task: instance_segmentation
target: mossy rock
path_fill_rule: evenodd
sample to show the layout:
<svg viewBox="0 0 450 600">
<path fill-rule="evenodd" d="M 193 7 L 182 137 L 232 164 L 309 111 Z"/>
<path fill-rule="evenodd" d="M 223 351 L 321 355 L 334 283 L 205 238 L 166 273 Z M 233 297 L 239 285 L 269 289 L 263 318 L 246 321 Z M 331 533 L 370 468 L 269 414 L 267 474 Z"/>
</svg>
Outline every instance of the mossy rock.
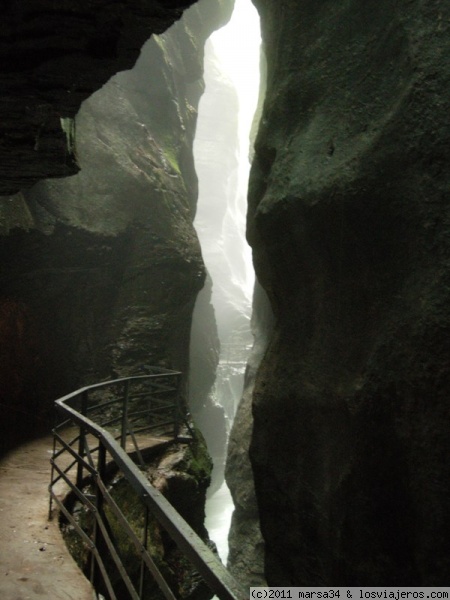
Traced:
<svg viewBox="0 0 450 600">
<path fill-rule="evenodd" d="M 154 486 L 162 492 L 181 515 L 204 541 L 212 546 L 204 526 L 204 505 L 212 467 L 212 462 L 201 434 L 194 431 L 194 438 L 189 444 L 173 443 L 149 461 L 146 474 Z M 124 516 L 139 541 L 145 544 L 155 564 L 180 600 L 205 600 L 212 597 L 212 593 L 192 566 L 152 515 L 148 515 L 147 535 L 145 540 L 145 508 L 140 498 L 119 471 L 111 481 L 108 488 L 112 498 Z M 104 506 L 105 524 L 123 565 L 135 587 L 139 588 L 141 561 L 140 553 L 110 506 L 105 501 Z M 89 576 L 91 564 L 91 554 L 88 545 L 81 539 L 72 524 L 65 523 L 61 526 L 64 538 L 74 558 L 82 570 Z M 93 535 L 95 520 L 91 511 L 76 501 L 70 509 L 78 524 L 91 539 Z M 108 551 L 102 553 L 113 586 L 118 597 L 127 597 L 127 592 L 116 565 Z M 145 583 L 143 599 L 159 600 L 163 595 L 155 581 L 147 574 Z M 93 490 L 91 484 L 84 489 L 85 493 L 93 495 Z M 101 584 L 96 590 L 101 593 L 107 593 Z"/>
</svg>

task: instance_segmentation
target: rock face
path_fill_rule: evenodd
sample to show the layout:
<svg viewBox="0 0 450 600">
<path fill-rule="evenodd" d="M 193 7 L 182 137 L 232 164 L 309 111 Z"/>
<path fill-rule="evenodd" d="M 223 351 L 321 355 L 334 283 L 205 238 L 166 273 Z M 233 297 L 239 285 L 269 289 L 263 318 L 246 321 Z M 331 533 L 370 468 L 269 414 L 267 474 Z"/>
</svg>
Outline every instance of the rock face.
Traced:
<svg viewBox="0 0 450 600">
<path fill-rule="evenodd" d="M 255 493 L 253 473 L 248 455 L 253 426 L 252 409 L 252 400 L 257 370 L 264 354 L 273 325 L 273 315 L 267 296 L 261 287 L 256 281 L 253 301 L 252 330 L 254 341 L 247 365 L 244 382 L 244 393 L 240 401 L 229 439 L 225 474 L 228 487 L 231 492 L 235 508 L 233 513 L 229 536 L 229 546 L 228 569 L 247 587 L 266 585 L 264 573 L 264 543 L 260 529 L 258 509 Z"/>
<path fill-rule="evenodd" d="M 430 0 L 307 2 L 254 0 L 260 12 L 268 65 L 268 86 L 251 179 L 248 233 L 253 249 L 257 276 L 268 294 L 275 314 L 275 329 L 257 377 L 254 395 L 254 424 L 251 451 L 262 530 L 266 545 L 266 574 L 269 585 L 445 585 L 450 571 L 450 512 L 447 505 L 450 492 L 450 405 L 450 317 L 447 309 L 450 298 L 450 222 L 448 212 L 448 117 L 450 5 Z"/>
<path fill-rule="evenodd" d="M 187 372 L 189 361 L 189 338 L 193 306 L 205 275 L 198 240 L 192 225 L 197 193 L 197 180 L 193 164 L 192 147 L 196 118 L 196 107 L 202 91 L 203 43 L 212 30 L 229 19 L 233 3 L 204 1 L 197 4 L 169 33 L 150 39 L 133 71 L 120 73 L 84 104 L 77 118 L 77 149 L 82 171 L 72 178 L 42 181 L 28 191 L 3 200 L 0 207 L 0 244 L 2 292 L 0 299 L 0 328 L 5 335 L 0 356 L 0 377 L 4 410 L 1 442 L 6 446 L 35 430 L 37 419 L 47 428 L 47 413 L 52 399 L 80 385 L 102 379 L 145 371 L 145 364 L 159 364 Z"/>
<path fill-rule="evenodd" d="M 152 33 L 163 33 L 195 0 L 173 0 L 169 2 L 128 0 L 115 0 L 106 3 L 99 0 L 82 0 L 75 3 L 65 0 L 56 3 L 49 0 L 8 0 L 2 3 L 0 33 L 0 83 L 2 91 L 0 102 L 1 123 L 0 128 L 0 195 L 12 194 L 31 185 L 45 177 L 66 176 L 77 172 L 79 168 L 71 141 L 72 119 L 77 112 L 81 103 L 118 71 L 131 68 L 136 60 L 142 46 Z"/>
</svg>

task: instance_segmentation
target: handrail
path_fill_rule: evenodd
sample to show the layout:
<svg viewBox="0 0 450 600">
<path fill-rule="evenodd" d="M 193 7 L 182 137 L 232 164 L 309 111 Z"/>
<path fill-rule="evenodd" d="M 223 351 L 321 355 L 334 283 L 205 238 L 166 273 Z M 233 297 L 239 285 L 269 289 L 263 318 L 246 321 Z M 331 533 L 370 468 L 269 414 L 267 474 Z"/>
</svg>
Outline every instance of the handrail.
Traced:
<svg viewBox="0 0 450 600">
<path fill-rule="evenodd" d="M 127 447 L 129 443 L 143 466 L 142 452 L 144 448 L 139 446 L 140 440 L 135 431 L 139 426 L 145 431 L 170 426 L 172 435 L 164 437 L 166 441 L 185 439 L 180 437 L 181 417 L 184 413 L 179 406 L 179 393 L 180 373 L 163 369 L 148 375 L 127 377 L 86 386 L 55 401 L 55 407 L 62 421 L 54 430 L 49 516 L 55 503 L 90 550 L 90 579 L 95 588 L 102 584 L 102 593 L 109 595 L 111 600 L 123 600 L 123 589 L 118 599 L 105 562 L 106 557 L 113 562 L 129 597 L 135 600 L 144 600 L 146 582 L 152 577 L 167 599 L 176 600 L 177 597 L 155 563 L 147 547 L 149 514 L 154 517 L 220 600 L 242 600 L 247 597 L 245 591 L 163 495 L 155 488 L 131 458 Z M 141 500 L 145 524 L 142 540 L 140 542 L 109 492 L 107 473 L 112 464 L 122 474 Z M 141 556 L 140 583 L 133 582 L 116 547 L 105 510 L 105 504 L 115 514 L 120 525 Z M 93 531 L 88 536 L 65 505 L 58 488 L 63 482 L 93 518 Z M 102 420 L 102 406 L 106 411 L 119 410 L 120 431 L 110 431 L 93 419 Z M 161 414 L 161 401 L 156 413 L 152 413 L 151 403 L 158 399 L 158 393 L 165 394 L 166 409 L 172 420 Z M 150 406 L 148 410 L 138 410 L 138 421 L 133 424 L 129 409 L 134 402 Z M 147 412 L 151 419 L 147 426 L 142 420 Z M 137 392 L 133 392 L 133 385 L 139 386 Z M 104 397 L 97 398 L 99 392 L 104 392 Z M 172 392 L 172 398 L 167 398 L 168 390 Z M 63 435 L 69 430 L 68 441 Z M 74 425 L 79 434 L 74 435 Z M 86 492 L 88 482 L 90 494 Z"/>
</svg>

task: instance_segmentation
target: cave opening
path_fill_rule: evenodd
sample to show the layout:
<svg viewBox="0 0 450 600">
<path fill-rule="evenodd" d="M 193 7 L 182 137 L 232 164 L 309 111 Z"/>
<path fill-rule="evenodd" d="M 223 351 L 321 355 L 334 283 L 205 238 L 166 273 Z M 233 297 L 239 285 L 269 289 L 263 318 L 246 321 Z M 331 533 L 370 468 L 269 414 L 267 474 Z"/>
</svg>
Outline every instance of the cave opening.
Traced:
<svg viewBox="0 0 450 600">
<path fill-rule="evenodd" d="M 206 523 L 210 536 L 216 542 L 221 559 L 226 563 L 228 552 L 228 532 L 234 506 L 224 476 L 227 442 L 230 431 L 243 390 L 246 365 L 253 340 L 250 324 L 254 283 L 255 279 L 250 248 L 245 237 L 248 183 L 250 167 L 251 139 L 256 119 L 260 82 L 260 50 L 261 40 L 259 16 L 250 0 L 236 0 L 232 17 L 226 25 L 212 34 L 205 44 L 204 74 L 205 90 L 200 101 L 194 145 L 194 160 L 199 182 L 199 192 L 194 225 L 198 235 L 207 272 L 207 281 L 197 300 L 193 318 L 191 349 L 190 393 L 191 398 L 204 386 L 210 386 L 210 391 L 204 404 L 195 408 L 195 419 L 205 437 L 214 462 L 213 475 L 206 508 Z M 211 381 L 205 374 L 205 364 L 216 364 L 215 380 Z"/>
</svg>

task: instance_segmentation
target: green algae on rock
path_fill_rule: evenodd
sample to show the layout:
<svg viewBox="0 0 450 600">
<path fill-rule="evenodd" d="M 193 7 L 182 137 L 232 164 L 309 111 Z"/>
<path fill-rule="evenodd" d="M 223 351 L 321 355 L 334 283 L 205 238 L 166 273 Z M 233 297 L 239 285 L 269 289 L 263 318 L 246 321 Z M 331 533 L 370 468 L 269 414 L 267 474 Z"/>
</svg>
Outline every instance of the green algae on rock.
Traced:
<svg viewBox="0 0 450 600">
<path fill-rule="evenodd" d="M 202 435 L 196 432 L 191 442 L 170 444 L 163 449 L 153 449 L 147 455 L 145 472 L 152 485 L 162 493 L 199 536 L 214 550 L 214 545 L 209 539 L 204 525 L 206 490 L 209 485 L 212 466 Z M 144 542 L 153 560 L 180 600 L 206 600 L 212 597 L 212 593 L 187 559 L 183 555 L 152 514 L 148 515 L 147 536 Z M 141 500 L 120 472 L 112 475 L 108 491 L 139 540 L 144 540 L 145 524 L 145 511 Z M 133 584 L 138 587 L 140 576 L 140 554 L 114 512 L 105 503 L 104 511 L 108 529 L 119 556 Z M 88 575 L 90 568 L 90 552 L 73 527 L 62 517 L 61 524 L 63 535 L 72 554 L 80 568 Z M 95 518 L 74 496 L 65 500 L 77 523 L 88 536 L 92 535 Z M 126 590 L 112 559 L 105 558 L 104 562 L 116 594 L 120 597 Z M 144 600 L 164 598 L 155 581 L 146 577 Z M 84 491 L 93 493 L 92 486 L 88 484 Z M 101 586 L 96 591 L 100 593 L 105 592 Z"/>
</svg>

